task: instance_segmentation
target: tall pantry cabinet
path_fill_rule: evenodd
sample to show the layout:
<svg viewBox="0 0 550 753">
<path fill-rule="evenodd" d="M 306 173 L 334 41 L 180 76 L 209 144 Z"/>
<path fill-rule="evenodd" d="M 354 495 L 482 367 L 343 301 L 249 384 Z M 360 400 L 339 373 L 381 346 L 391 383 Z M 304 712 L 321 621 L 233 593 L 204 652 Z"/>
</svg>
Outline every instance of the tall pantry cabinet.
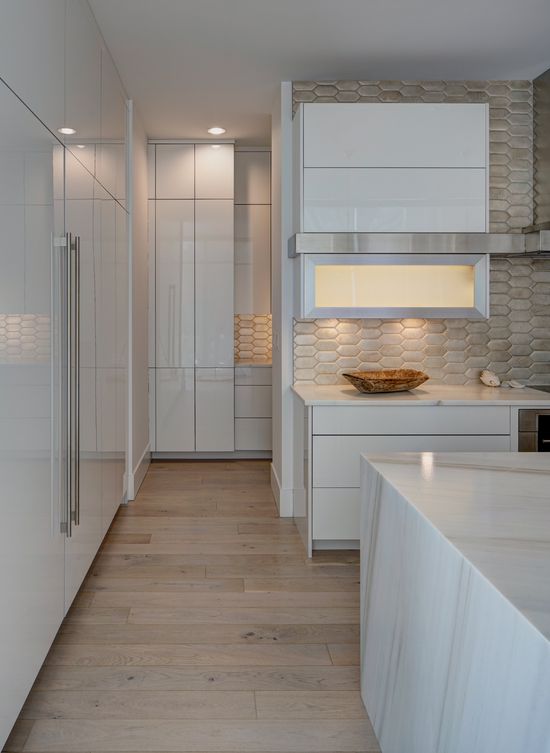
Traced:
<svg viewBox="0 0 550 753">
<path fill-rule="evenodd" d="M 232 144 L 157 143 L 150 145 L 149 223 L 152 294 L 151 307 L 150 364 L 151 425 L 152 450 L 158 452 L 222 452 L 234 450 L 234 332 L 233 270 L 234 266 L 233 175 L 234 148 Z"/>
<path fill-rule="evenodd" d="M 128 268 L 126 189 L 126 95 L 86 0 L 4 0 L 0 38 L 0 220 L 3 230 L 0 247 L 0 476 L 3 485 L 0 506 L 0 591 L 3 600 L 0 628 L 0 749 L 7 737 L 59 627 L 124 496 L 127 388 Z M 65 137 L 57 129 L 68 126 L 77 132 Z"/>
</svg>

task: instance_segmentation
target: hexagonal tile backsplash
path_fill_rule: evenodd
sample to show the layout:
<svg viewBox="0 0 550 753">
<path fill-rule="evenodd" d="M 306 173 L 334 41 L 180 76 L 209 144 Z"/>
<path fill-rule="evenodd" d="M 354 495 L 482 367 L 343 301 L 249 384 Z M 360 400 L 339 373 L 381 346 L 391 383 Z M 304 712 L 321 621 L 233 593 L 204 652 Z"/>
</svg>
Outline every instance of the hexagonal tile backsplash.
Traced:
<svg viewBox="0 0 550 753">
<path fill-rule="evenodd" d="M 247 315 L 241 314 L 234 317 L 234 333 L 235 347 L 234 354 L 236 362 L 251 361 L 260 363 L 271 362 L 272 356 L 272 318 L 270 314 L 260 315 Z"/>
<path fill-rule="evenodd" d="M 293 103 L 295 108 L 302 102 L 477 102 L 489 102 L 490 204 L 490 227 L 492 232 L 505 232 L 521 228 L 532 223 L 533 195 L 533 106 L 532 85 L 530 81 L 506 81 L 293 81 Z"/>
<path fill-rule="evenodd" d="M 422 319 L 398 320 L 344 320 L 340 319 L 296 321 L 294 325 L 294 368 L 296 381 L 320 384 L 338 384 L 346 381 L 341 375 L 345 370 L 410 367 L 424 370 L 436 381 L 452 384 L 476 383 L 483 368 L 492 369 L 503 379 L 515 379 L 534 384 L 550 384 L 550 260 L 492 258 L 491 263 L 491 317 L 485 320 L 451 319 L 444 320 Z"/>
</svg>

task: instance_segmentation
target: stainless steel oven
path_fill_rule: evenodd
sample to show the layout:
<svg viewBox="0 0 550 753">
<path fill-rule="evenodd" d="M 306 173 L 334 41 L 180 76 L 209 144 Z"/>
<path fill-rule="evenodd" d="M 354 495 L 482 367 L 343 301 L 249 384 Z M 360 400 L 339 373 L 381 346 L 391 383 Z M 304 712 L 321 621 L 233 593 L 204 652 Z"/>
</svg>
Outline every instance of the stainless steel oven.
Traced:
<svg viewBox="0 0 550 753">
<path fill-rule="evenodd" d="M 518 450 L 521 452 L 550 452 L 550 409 L 520 409 L 519 414 L 518 437 Z"/>
</svg>

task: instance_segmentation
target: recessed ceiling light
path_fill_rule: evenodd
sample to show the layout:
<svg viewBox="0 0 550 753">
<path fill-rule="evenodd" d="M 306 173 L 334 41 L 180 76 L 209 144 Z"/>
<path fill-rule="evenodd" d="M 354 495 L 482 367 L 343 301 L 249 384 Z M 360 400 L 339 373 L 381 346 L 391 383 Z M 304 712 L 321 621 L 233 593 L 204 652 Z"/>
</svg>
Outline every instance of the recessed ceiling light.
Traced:
<svg viewBox="0 0 550 753">
<path fill-rule="evenodd" d="M 218 149 L 221 148 L 221 145 L 219 144 L 213 144 L 210 146 L 214 149 Z"/>
<path fill-rule="evenodd" d="M 76 133 L 76 129 L 69 127 L 62 127 L 58 129 L 58 132 L 64 135 L 72 135 Z"/>
<path fill-rule="evenodd" d="M 212 134 L 213 135 L 221 135 L 225 133 L 226 131 L 227 130 L 221 127 L 212 127 L 208 129 L 208 133 Z"/>
<path fill-rule="evenodd" d="M 84 149 L 85 147 L 85 145 L 83 144 L 76 144 L 76 147 L 80 149 Z"/>
</svg>

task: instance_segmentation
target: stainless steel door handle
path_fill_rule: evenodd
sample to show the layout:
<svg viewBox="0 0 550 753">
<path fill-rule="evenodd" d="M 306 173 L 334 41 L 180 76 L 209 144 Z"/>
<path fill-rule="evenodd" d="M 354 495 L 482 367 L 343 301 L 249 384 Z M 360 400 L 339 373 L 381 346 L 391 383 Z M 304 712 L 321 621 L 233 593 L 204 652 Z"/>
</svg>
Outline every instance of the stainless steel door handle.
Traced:
<svg viewBox="0 0 550 753">
<path fill-rule="evenodd" d="M 74 276 L 75 312 L 75 339 L 74 343 L 75 353 L 75 396 L 74 400 L 75 422 L 74 450 L 75 454 L 75 487 L 74 520 L 75 525 L 79 525 L 80 521 L 80 317 L 81 309 L 80 302 L 81 288 L 80 265 L 80 237 L 75 235 L 74 242 L 74 264 L 75 272 Z"/>
</svg>

